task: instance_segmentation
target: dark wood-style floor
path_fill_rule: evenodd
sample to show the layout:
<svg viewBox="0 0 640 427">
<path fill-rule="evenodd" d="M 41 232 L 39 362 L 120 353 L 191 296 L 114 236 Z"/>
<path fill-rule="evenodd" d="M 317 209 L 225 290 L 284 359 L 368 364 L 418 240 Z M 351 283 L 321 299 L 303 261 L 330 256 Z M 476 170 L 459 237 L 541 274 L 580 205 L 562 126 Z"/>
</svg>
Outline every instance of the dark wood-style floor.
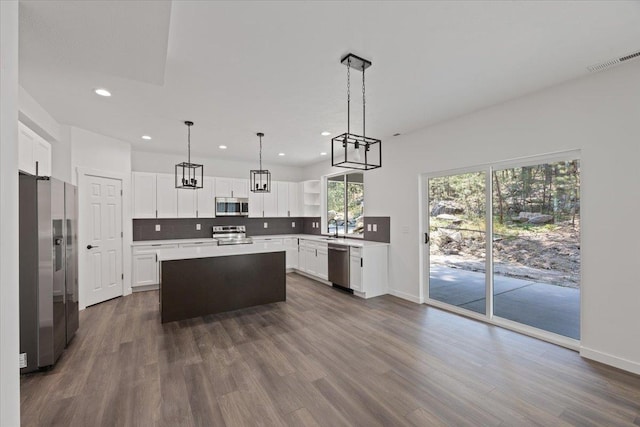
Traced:
<svg viewBox="0 0 640 427">
<path fill-rule="evenodd" d="M 365 301 L 294 274 L 287 275 L 288 301 L 235 312 L 160 325 L 157 292 L 138 293 L 91 307 L 81 313 L 81 329 L 54 369 L 21 378 L 22 425 L 107 426 L 276 426 L 280 425 L 325 426 L 539 425 L 550 426 L 573 425 L 587 426 L 640 425 L 640 377 L 582 359 L 577 353 L 521 335 L 435 309 L 387 296 Z"/>
</svg>

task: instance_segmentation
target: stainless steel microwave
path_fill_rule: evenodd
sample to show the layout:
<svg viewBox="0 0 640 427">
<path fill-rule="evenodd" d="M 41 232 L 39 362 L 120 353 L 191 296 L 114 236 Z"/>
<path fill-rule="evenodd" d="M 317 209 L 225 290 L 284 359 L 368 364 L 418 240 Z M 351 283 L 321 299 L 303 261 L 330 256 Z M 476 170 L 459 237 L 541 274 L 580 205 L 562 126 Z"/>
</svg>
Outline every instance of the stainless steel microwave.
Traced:
<svg viewBox="0 0 640 427">
<path fill-rule="evenodd" d="M 216 216 L 248 216 L 249 211 L 248 208 L 248 198 L 237 198 L 215 197 L 216 212 Z"/>
</svg>

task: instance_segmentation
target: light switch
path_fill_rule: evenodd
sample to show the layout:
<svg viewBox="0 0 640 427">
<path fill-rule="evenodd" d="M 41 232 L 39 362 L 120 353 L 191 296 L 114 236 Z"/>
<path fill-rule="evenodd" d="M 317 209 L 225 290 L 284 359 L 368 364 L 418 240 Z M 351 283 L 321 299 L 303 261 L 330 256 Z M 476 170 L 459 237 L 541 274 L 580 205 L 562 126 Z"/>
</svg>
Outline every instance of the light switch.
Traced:
<svg viewBox="0 0 640 427">
<path fill-rule="evenodd" d="M 156 224 L 155 227 L 155 231 L 157 232 L 161 231 L 161 226 L 160 224 Z"/>
<path fill-rule="evenodd" d="M 196 224 L 196 230 L 201 230 L 201 224 Z"/>
<path fill-rule="evenodd" d="M 377 224 L 373 224 L 372 226 L 373 228 L 373 232 L 377 232 Z"/>
<path fill-rule="evenodd" d="M 293 225 L 291 225 L 293 229 L 294 227 L 295 229 L 295 222 L 290 223 Z"/>
<path fill-rule="evenodd" d="M 264 222 L 264 227 L 265 229 L 268 228 L 268 223 L 266 222 Z"/>
<path fill-rule="evenodd" d="M 367 231 L 371 232 L 372 231 L 372 227 L 370 223 L 368 224 L 367 225 Z"/>
<path fill-rule="evenodd" d="M 402 227 L 402 233 L 404 234 L 408 234 L 409 232 L 409 226 L 405 226 L 407 225 L 403 226 Z"/>
</svg>

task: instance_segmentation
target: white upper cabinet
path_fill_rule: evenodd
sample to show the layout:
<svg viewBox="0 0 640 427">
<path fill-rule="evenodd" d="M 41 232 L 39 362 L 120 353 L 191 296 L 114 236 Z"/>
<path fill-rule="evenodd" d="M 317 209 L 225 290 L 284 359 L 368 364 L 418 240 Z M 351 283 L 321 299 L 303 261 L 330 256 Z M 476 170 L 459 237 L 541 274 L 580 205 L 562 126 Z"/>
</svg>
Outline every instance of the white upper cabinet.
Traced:
<svg viewBox="0 0 640 427">
<path fill-rule="evenodd" d="M 36 174 L 36 162 L 38 166 L 37 174 L 40 176 L 51 176 L 51 144 L 45 140 L 21 122 L 18 122 L 18 133 L 19 151 L 18 168 L 24 172 L 34 175 Z"/>
<path fill-rule="evenodd" d="M 274 183 L 272 182 L 271 192 L 267 193 L 263 193 L 263 205 L 264 217 L 275 217 L 279 216 L 278 214 L 277 191 L 277 186 L 273 185 Z"/>
<path fill-rule="evenodd" d="M 272 182 L 272 190 L 275 190 L 276 195 L 277 199 L 277 217 L 290 217 L 289 194 L 289 182 Z"/>
<path fill-rule="evenodd" d="M 211 218 L 215 217 L 215 195 L 214 191 L 215 181 L 213 177 L 203 177 L 203 188 L 196 190 L 175 188 L 175 176 L 171 174 L 161 174 L 141 172 L 132 172 L 133 194 L 133 218 Z"/>
<path fill-rule="evenodd" d="M 156 173 L 133 172 L 132 176 L 133 186 L 133 218 L 156 218 Z"/>
<path fill-rule="evenodd" d="M 263 217 L 264 215 L 263 209 L 264 205 L 263 202 L 264 198 L 263 197 L 263 193 L 258 193 L 250 192 L 248 197 L 249 201 L 249 210 L 248 217 Z"/>
<path fill-rule="evenodd" d="M 203 177 L 203 188 L 195 191 L 197 191 L 197 216 L 200 218 L 211 218 L 215 217 L 215 179 L 212 177 Z"/>
<path fill-rule="evenodd" d="M 216 197 L 248 197 L 248 179 L 225 178 L 221 178 L 217 177 L 215 180 L 215 193 Z"/>
<path fill-rule="evenodd" d="M 301 187 L 298 183 L 292 182 L 288 182 L 288 189 L 289 217 L 297 217 L 302 216 L 300 206 L 300 197 Z"/>
<path fill-rule="evenodd" d="M 176 218 L 178 214 L 177 203 L 178 198 L 177 193 L 178 190 L 175 187 L 175 175 L 171 174 L 156 174 L 156 187 L 157 193 L 156 197 L 157 205 L 157 218 Z M 192 190 L 180 190 L 183 191 L 194 191 Z"/>
<path fill-rule="evenodd" d="M 232 179 L 232 187 L 233 197 L 248 197 L 249 189 L 248 191 L 249 184 L 248 179 Z"/>
<path fill-rule="evenodd" d="M 200 190 L 190 189 L 176 189 L 177 195 L 177 218 L 197 218 L 197 192 Z"/>
</svg>

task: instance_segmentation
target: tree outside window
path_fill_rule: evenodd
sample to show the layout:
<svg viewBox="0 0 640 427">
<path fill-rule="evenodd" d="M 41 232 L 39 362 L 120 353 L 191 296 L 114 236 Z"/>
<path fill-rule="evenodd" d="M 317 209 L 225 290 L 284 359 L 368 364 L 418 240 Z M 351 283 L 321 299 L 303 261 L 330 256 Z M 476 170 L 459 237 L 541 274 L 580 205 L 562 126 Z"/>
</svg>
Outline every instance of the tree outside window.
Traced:
<svg viewBox="0 0 640 427">
<path fill-rule="evenodd" d="M 335 234 L 337 229 L 337 235 L 362 236 L 364 231 L 364 196 L 363 173 L 348 173 L 327 178 L 327 217 L 326 231 L 330 234 Z"/>
</svg>

